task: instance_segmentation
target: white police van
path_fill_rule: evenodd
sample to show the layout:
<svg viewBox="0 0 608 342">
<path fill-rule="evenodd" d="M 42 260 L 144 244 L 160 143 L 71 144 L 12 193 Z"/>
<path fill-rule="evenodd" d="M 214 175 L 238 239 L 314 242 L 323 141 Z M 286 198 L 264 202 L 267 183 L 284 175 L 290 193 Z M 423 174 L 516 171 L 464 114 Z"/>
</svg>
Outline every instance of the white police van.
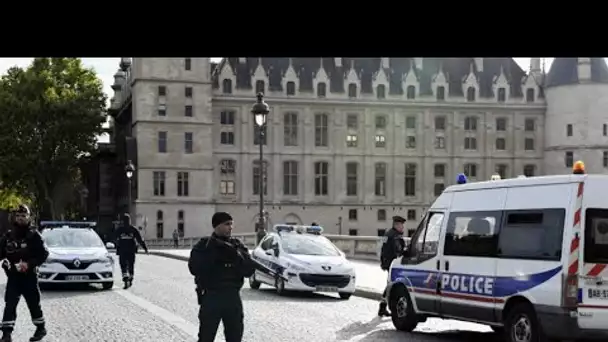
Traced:
<svg viewBox="0 0 608 342">
<path fill-rule="evenodd" d="M 343 299 L 348 299 L 355 291 L 355 272 L 354 268 L 341 251 L 328 239 L 321 235 L 324 228 L 317 226 L 279 225 L 274 225 L 274 232 L 269 233 L 252 252 L 253 258 L 284 277 L 276 277 L 257 271 L 249 279 L 250 287 L 257 290 L 262 283 L 275 287 L 278 294 L 281 295 L 288 291 L 330 292 L 337 293 Z"/>
<path fill-rule="evenodd" d="M 437 317 L 467 321 L 490 325 L 496 331 L 504 331 L 507 341 L 535 342 L 547 339 L 608 338 L 608 175 L 574 175 L 566 175 L 509 179 L 449 186 L 435 201 L 420 224 L 403 256 L 392 262 L 386 298 L 392 313 L 393 324 L 398 330 L 411 331 L 428 317 Z"/>
</svg>

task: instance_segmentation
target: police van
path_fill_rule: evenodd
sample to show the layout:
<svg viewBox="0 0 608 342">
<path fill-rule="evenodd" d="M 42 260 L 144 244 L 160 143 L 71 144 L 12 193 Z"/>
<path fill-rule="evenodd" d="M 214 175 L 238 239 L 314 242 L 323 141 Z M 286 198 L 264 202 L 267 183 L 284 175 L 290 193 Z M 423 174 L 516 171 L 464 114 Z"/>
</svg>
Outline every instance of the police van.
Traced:
<svg viewBox="0 0 608 342">
<path fill-rule="evenodd" d="M 341 251 L 328 239 L 322 235 L 323 228 L 319 226 L 305 226 L 280 224 L 274 226 L 274 232 L 269 233 L 252 252 L 252 257 L 257 261 L 275 271 L 280 277 L 272 276 L 257 270 L 249 279 L 250 288 L 257 289 L 263 284 L 275 287 L 278 294 L 282 295 L 289 291 L 323 292 L 336 293 L 343 299 L 348 299 L 355 291 L 355 271 L 352 265 Z"/>
<path fill-rule="evenodd" d="M 489 325 L 496 331 L 504 332 L 507 341 L 535 342 L 547 339 L 608 338 L 608 175 L 573 174 L 500 180 L 456 185 L 450 186 L 436 199 L 418 227 L 403 255 L 392 262 L 386 296 L 396 329 L 409 332 L 430 316 L 474 322 Z"/>
</svg>

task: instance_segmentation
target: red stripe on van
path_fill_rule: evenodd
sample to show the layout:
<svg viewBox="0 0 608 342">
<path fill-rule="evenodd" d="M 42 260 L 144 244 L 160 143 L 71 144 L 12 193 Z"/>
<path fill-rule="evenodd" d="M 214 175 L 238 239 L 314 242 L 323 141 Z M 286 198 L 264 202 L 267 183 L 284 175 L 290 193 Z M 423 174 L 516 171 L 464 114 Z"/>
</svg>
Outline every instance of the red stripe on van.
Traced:
<svg viewBox="0 0 608 342">
<path fill-rule="evenodd" d="M 580 208 L 578 209 L 577 209 L 574 215 L 574 219 L 573 226 L 575 226 L 579 224 L 581 219 L 581 215 L 582 209 Z"/>
<path fill-rule="evenodd" d="M 575 262 L 569 266 L 568 273 L 569 275 L 576 274 L 578 270 L 578 262 Z"/>
<path fill-rule="evenodd" d="M 600 274 L 608 265 L 604 264 L 595 264 L 592 268 L 587 274 L 587 276 L 596 276 Z"/>
<path fill-rule="evenodd" d="M 582 182 L 580 183 L 579 184 L 578 188 L 577 197 L 578 197 L 582 196 L 584 187 L 584 183 Z"/>
<path fill-rule="evenodd" d="M 580 240 L 577 235 L 572 241 L 571 244 L 570 253 L 574 252 L 579 246 Z"/>
</svg>

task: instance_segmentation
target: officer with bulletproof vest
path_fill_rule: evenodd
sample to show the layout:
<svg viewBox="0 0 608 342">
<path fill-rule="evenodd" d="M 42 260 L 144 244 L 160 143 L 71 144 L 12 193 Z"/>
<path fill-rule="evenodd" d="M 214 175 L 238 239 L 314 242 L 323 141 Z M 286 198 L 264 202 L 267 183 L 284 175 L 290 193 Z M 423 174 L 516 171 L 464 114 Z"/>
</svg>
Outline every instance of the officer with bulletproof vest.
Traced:
<svg viewBox="0 0 608 342">
<path fill-rule="evenodd" d="M 144 249 L 146 253 L 148 253 L 148 249 L 139 232 L 135 227 L 131 225 L 131 217 L 127 212 L 122 215 L 122 222 L 116 231 L 116 252 L 119 257 L 119 262 L 123 278 L 124 285 L 124 289 L 131 287 L 134 279 L 134 271 L 135 257 L 137 244 L 141 245 Z"/>
<path fill-rule="evenodd" d="M 381 268 L 385 271 L 389 271 L 392 261 L 396 258 L 402 255 L 405 246 L 405 242 L 403 239 L 404 224 L 407 220 L 400 216 L 393 216 L 393 227 L 385 233 L 384 240 L 381 251 Z M 390 316 L 390 313 L 387 309 L 387 303 L 385 299 L 386 292 L 386 288 L 385 288 L 379 307 L 378 316 Z"/>
<path fill-rule="evenodd" d="M 5 307 L 1 325 L 2 335 L 1 342 L 11 342 L 17 314 L 17 307 L 21 296 L 23 296 L 31 315 L 32 321 L 36 328 L 35 332 L 29 341 L 41 341 L 46 334 L 45 321 L 41 306 L 41 299 L 38 281 L 38 267 L 47 260 L 49 253 L 38 230 L 31 226 L 30 210 L 26 205 L 22 204 L 12 212 L 12 228 L 0 239 L 0 259 L 4 270 L 7 276 L 7 282 L 5 292 Z"/>
<path fill-rule="evenodd" d="M 243 308 L 240 293 L 245 277 L 250 277 L 254 273 L 256 266 L 250 256 L 248 249 L 237 238 L 231 238 L 231 233 L 233 226 L 233 220 L 230 214 L 223 212 L 216 212 L 212 218 L 212 224 L 214 231 L 211 236 L 203 238 L 192 248 L 188 265 L 190 272 L 195 278 L 197 296 L 200 307 L 199 314 L 199 327 L 198 342 L 214 342 L 220 320 L 223 324 L 226 342 L 241 342 L 244 330 L 243 317 Z"/>
</svg>

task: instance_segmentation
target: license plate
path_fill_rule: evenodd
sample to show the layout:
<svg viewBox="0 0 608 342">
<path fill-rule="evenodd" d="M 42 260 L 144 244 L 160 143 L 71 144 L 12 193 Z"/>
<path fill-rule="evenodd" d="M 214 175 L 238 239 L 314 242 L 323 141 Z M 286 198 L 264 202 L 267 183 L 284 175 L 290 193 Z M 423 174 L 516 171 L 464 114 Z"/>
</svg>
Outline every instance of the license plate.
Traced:
<svg viewBox="0 0 608 342">
<path fill-rule="evenodd" d="M 608 300 L 608 290 L 592 289 L 588 289 L 588 298 L 591 299 L 597 299 Z"/>
<path fill-rule="evenodd" d="M 318 286 L 317 288 L 316 286 L 316 291 L 319 292 L 338 292 L 338 288 L 336 287 L 330 287 Z"/>
<path fill-rule="evenodd" d="M 73 275 L 71 276 L 66 276 L 66 280 L 88 280 L 89 278 L 89 276 L 85 275 Z"/>
</svg>

